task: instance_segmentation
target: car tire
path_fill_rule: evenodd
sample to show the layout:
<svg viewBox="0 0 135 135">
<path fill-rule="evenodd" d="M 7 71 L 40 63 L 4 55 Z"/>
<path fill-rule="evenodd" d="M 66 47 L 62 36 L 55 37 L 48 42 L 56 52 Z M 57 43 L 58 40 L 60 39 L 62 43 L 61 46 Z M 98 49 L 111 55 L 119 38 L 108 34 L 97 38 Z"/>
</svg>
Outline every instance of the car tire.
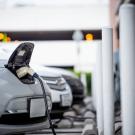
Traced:
<svg viewBox="0 0 135 135">
<path fill-rule="evenodd" d="M 73 104 L 75 104 L 82 103 L 84 98 L 84 87 L 81 81 L 79 80 L 81 79 L 75 78 L 74 78 L 70 76 L 63 75 L 64 79 L 66 80 L 70 87 L 72 91 L 73 97 Z"/>
</svg>

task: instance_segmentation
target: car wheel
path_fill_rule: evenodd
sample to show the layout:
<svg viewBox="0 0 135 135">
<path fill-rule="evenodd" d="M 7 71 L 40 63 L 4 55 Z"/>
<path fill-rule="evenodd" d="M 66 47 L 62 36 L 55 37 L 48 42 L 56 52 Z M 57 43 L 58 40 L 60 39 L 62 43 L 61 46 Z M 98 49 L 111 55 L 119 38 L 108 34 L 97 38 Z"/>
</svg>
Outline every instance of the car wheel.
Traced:
<svg viewBox="0 0 135 135">
<path fill-rule="evenodd" d="M 73 104 L 82 103 L 84 98 L 84 87 L 82 83 L 78 78 L 74 78 L 69 76 L 63 75 L 64 79 L 66 80 L 70 87 L 72 91 L 73 97 Z"/>
</svg>

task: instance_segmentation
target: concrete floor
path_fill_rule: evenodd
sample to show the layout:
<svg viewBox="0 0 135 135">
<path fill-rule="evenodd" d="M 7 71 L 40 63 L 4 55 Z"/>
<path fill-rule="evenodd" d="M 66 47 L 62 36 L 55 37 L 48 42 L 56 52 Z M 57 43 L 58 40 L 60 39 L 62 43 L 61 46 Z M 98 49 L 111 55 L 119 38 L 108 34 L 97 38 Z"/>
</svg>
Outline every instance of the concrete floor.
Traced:
<svg viewBox="0 0 135 135">
<path fill-rule="evenodd" d="M 86 99 L 88 100 L 86 104 L 87 105 L 81 106 L 83 105 L 79 105 L 72 107 L 75 108 L 71 111 L 65 113 L 64 116 L 75 116 L 73 115 L 76 114 L 75 117 L 90 117 L 94 118 L 92 120 L 88 119 L 87 121 L 85 120 L 78 120 L 74 119 L 67 121 L 66 117 L 64 118 L 66 119 L 62 119 L 60 123 L 58 123 L 57 127 L 58 126 L 55 130 L 57 135 L 83 135 L 81 134 L 86 135 L 95 135 L 97 134 L 93 134 L 93 131 L 91 132 L 90 130 L 89 132 L 85 134 L 84 132 L 85 126 L 86 128 L 86 123 L 93 125 L 90 127 L 95 127 L 93 126 L 96 122 L 95 121 L 95 116 L 96 118 L 95 114 L 93 114 L 90 110 L 92 109 L 90 105 L 92 104 L 91 99 L 91 98 Z M 29 133 L 25 134 L 28 135 L 44 135 L 48 134 L 49 135 L 53 135 L 51 129 L 43 129 L 45 130 L 36 131 Z M 85 110 L 89 109 L 91 109 L 86 113 Z M 75 109 L 77 111 L 72 111 Z M 88 128 L 90 128 L 89 125 Z M 81 113 L 84 112 L 85 112 L 85 113 Z M 95 132 L 97 131 L 94 131 L 94 133 Z"/>
<path fill-rule="evenodd" d="M 81 135 L 83 128 L 72 128 L 68 129 L 70 128 L 66 128 L 64 129 L 57 129 L 55 130 L 57 135 Z M 44 135 L 48 134 L 49 135 L 53 135 L 51 130 L 50 129 L 48 130 L 44 130 L 40 131 L 33 133 L 35 132 L 28 134 L 25 135 Z M 67 132 L 67 133 L 66 134 L 66 132 Z"/>
</svg>

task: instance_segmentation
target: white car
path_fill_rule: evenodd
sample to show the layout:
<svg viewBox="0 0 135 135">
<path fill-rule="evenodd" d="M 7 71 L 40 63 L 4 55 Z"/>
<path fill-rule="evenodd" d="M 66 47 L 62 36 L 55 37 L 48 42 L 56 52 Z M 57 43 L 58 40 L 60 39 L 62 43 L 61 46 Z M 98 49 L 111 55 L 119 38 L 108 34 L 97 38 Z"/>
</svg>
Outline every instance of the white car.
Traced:
<svg viewBox="0 0 135 135">
<path fill-rule="evenodd" d="M 18 69 L 25 66 L 25 67 L 29 67 L 29 64 L 31 56 L 34 46 L 32 43 L 22 43 L 13 53 L 8 61 L 4 67 L 3 62 L 4 61 L 1 61 L 0 68 L 0 135 L 7 134 L 26 133 L 24 132 L 36 130 L 43 129 L 46 127 L 49 127 L 47 113 L 47 107 L 49 112 L 50 110 L 51 112 L 52 103 L 48 85 L 43 81 L 44 91 L 46 94 L 46 96 L 43 96 L 43 89 L 41 89 L 41 86 L 38 80 L 31 75 L 27 74 L 22 77 L 19 77 L 17 73 Z M 47 104 L 45 104 L 45 100 L 46 102 Z M 48 104 L 48 108 L 46 105 Z"/>
<path fill-rule="evenodd" d="M 85 92 L 84 94 L 85 90 L 83 89 L 85 89 L 83 84 L 79 78 L 72 72 L 68 70 L 60 68 L 48 67 L 44 67 L 44 69 L 48 72 L 50 72 L 55 74 L 57 73 L 63 77 L 66 81 L 70 87 L 72 92 L 73 97 L 73 101 L 72 104 L 79 104 L 83 103 L 83 99 L 85 98 Z"/>
<path fill-rule="evenodd" d="M 34 63 L 30 64 L 33 69 L 44 79 L 50 88 L 50 93 L 51 91 L 53 105 L 52 107 L 51 118 L 59 118 L 63 116 L 64 111 L 65 111 L 71 107 L 73 99 L 72 94 L 71 88 L 70 88 L 68 84 L 62 76 L 58 73 L 54 71 L 54 72 L 45 67 L 37 65 Z M 7 59 L 16 46 L 17 45 L 10 45 L 8 46 L 4 46 L 0 48 L 1 54 L 3 55 L 3 59 Z"/>
<path fill-rule="evenodd" d="M 65 80 L 60 74 L 49 71 L 49 69 L 45 67 L 37 65 L 31 65 L 31 66 L 45 81 L 48 85 L 51 90 L 52 101 L 53 105 L 52 104 L 51 118 L 58 118 L 62 117 L 64 112 L 71 107 L 73 99 L 72 94 L 71 88 L 70 87 Z"/>
</svg>

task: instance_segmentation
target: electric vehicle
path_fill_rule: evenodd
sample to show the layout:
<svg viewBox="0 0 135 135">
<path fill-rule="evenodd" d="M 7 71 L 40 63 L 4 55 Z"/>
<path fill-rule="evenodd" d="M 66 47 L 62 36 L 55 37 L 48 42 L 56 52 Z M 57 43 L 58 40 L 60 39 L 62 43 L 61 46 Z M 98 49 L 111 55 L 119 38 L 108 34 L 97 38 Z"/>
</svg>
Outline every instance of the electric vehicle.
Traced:
<svg viewBox="0 0 135 135">
<path fill-rule="evenodd" d="M 54 70 L 50 70 L 50 68 L 45 67 L 38 65 L 35 63 L 30 63 L 31 67 L 45 80 L 50 89 L 51 94 L 52 96 L 52 100 L 53 104 L 51 114 L 51 118 L 59 118 L 63 117 L 63 113 L 71 107 L 73 99 L 72 94 L 71 88 L 70 87 L 63 77 Z M 9 57 L 8 55 L 14 50 L 15 46 L 4 46 L 4 47 L 0 49 L 1 52 L 3 56 L 3 59 L 7 59 Z"/>
<path fill-rule="evenodd" d="M 29 65 L 34 46 L 32 43 L 27 42 L 19 45 L 15 50 L 10 57 L 8 61 L 5 65 L 3 65 L 1 60 L 0 69 L 0 133 L 1 135 L 6 134 L 11 134 L 24 133 L 28 131 L 30 131 L 42 129 L 46 127 L 49 127 L 48 116 L 48 112 L 51 111 L 52 105 L 50 90 L 48 86 L 45 82 L 46 81 L 39 82 L 43 79 L 35 78 L 29 71 L 33 71 L 32 70 Z M 27 72 L 26 73 L 26 68 L 28 70 Z M 25 70 L 21 70 L 24 68 Z M 39 77 L 37 74 L 36 75 Z"/>
<path fill-rule="evenodd" d="M 46 67 L 43 69 L 47 71 L 45 72 L 57 73 L 59 74 L 65 79 L 69 86 L 70 86 L 73 97 L 73 101 L 72 104 L 78 104 L 82 103 L 84 98 L 85 98 L 84 87 L 83 83 L 81 81 L 73 72 L 60 68 L 48 67 Z"/>
<path fill-rule="evenodd" d="M 61 118 L 63 117 L 63 113 L 71 107 L 73 99 L 72 94 L 71 88 L 70 87 L 63 77 L 59 74 L 55 72 L 50 71 L 48 68 L 42 66 L 36 65 L 32 65 L 31 63 L 31 66 L 43 79 L 48 85 L 51 90 L 52 102 L 53 104 L 52 105 L 51 118 L 55 119 L 56 118 Z"/>
</svg>

